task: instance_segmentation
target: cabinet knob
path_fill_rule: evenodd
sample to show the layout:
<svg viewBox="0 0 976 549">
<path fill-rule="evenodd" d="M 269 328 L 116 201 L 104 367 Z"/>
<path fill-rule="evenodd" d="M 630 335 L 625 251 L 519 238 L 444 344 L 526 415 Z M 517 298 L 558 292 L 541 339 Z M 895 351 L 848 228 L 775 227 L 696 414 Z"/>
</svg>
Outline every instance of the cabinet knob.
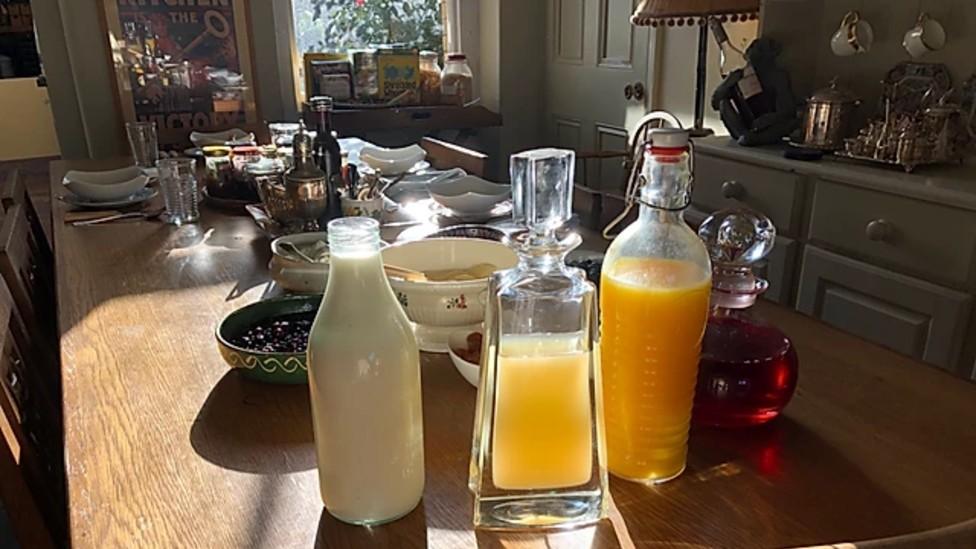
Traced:
<svg viewBox="0 0 976 549">
<path fill-rule="evenodd" d="M 745 194 L 745 187 L 740 183 L 734 180 L 724 181 L 721 187 L 722 193 L 723 196 L 728 199 L 741 199 Z"/>
<path fill-rule="evenodd" d="M 876 219 L 871 221 L 866 225 L 865 234 L 868 239 L 872 241 L 881 242 L 887 240 L 890 236 L 892 231 L 892 227 L 890 223 L 883 219 Z"/>
</svg>

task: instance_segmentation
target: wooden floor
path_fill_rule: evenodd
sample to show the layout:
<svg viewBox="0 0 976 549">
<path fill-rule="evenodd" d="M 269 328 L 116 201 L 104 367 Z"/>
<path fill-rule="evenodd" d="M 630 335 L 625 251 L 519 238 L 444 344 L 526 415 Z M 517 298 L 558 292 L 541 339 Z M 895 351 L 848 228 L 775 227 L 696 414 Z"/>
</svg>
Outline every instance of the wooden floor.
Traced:
<svg viewBox="0 0 976 549">
<path fill-rule="evenodd" d="M 7 175 L 11 170 L 18 169 L 25 180 L 28 190 L 32 197 L 44 224 L 44 228 L 49 242 L 52 242 L 51 221 L 51 214 L 49 171 L 49 163 L 58 157 L 47 157 L 43 158 L 0 162 L 0 184 L 5 184 Z"/>
</svg>

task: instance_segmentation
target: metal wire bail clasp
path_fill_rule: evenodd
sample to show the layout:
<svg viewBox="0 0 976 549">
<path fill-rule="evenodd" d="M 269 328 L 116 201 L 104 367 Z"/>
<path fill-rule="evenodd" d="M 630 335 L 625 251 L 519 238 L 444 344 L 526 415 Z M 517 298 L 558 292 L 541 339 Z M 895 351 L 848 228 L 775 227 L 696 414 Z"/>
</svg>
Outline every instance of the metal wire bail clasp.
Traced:
<svg viewBox="0 0 976 549">
<path fill-rule="evenodd" d="M 644 115 L 638 122 L 636 129 L 629 138 L 630 158 L 629 162 L 631 167 L 625 190 L 625 209 L 605 227 L 601 235 L 607 240 L 613 240 L 619 233 L 611 234 L 611 231 L 621 223 L 639 200 L 640 191 L 646 181 L 643 176 L 644 151 L 646 146 L 650 141 L 650 130 L 662 127 L 668 124 L 672 127 L 683 129 L 682 123 L 673 113 L 663 110 L 655 110 Z M 694 147 L 693 142 L 689 142 L 691 155 L 690 166 L 693 185 L 694 169 Z"/>
</svg>

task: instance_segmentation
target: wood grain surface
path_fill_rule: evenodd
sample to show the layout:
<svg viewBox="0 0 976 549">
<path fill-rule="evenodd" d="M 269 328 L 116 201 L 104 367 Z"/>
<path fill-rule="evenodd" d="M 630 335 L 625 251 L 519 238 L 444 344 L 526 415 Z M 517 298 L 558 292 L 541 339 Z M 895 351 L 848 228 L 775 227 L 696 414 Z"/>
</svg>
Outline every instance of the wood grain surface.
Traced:
<svg viewBox="0 0 976 549">
<path fill-rule="evenodd" d="M 688 469 L 678 480 L 654 488 L 613 479 L 614 510 L 611 519 L 589 528 L 545 535 L 513 535 L 471 531 L 471 498 L 466 487 L 475 392 L 442 354 L 422 356 L 427 481 L 423 504 L 401 521 L 369 529 L 342 525 L 324 513 L 319 497 L 307 389 L 253 383 L 228 370 L 218 354 L 212 332 L 221 316 L 267 292 L 268 243 L 250 220 L 204 209 L 200 223 L 178 228 L 142 221 L 76 228 L 59 221 L 65 204 L 53 199 L 63 371 L 71 535 L 74 547 L 445 547 L 781 547 L 882 538 L 948 526 L 976 516 L 976 386 L 864 342 L 774 305 L 761 305 L 762 312 L 794 338 L 801 360 L 799 389 L 785 416 L 764 427 L 746 430 L 694 430 Z M 52 192 L 57 196 L 66 164 L 52 164 Z"/>
</svg>

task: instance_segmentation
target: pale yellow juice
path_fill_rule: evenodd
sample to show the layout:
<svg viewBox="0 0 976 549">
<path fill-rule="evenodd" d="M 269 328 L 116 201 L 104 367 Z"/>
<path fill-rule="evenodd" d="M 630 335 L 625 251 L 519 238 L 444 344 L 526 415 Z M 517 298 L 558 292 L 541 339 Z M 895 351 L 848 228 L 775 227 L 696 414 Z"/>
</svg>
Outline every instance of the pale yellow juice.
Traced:
<svg viewBox="0 0 976 549">
<path fill-rule="evenodd" d="M 592 428 L 589 383 L 590 352 L 582 351 L 579 336 L 544 335 L 540 336 L 511 336 L 503 338 L 499 350 L 491 462 L 494 485 L 504 489 L 551 489 L 585 484 L 591 478 L 593 465 Z"/>
</svg>

